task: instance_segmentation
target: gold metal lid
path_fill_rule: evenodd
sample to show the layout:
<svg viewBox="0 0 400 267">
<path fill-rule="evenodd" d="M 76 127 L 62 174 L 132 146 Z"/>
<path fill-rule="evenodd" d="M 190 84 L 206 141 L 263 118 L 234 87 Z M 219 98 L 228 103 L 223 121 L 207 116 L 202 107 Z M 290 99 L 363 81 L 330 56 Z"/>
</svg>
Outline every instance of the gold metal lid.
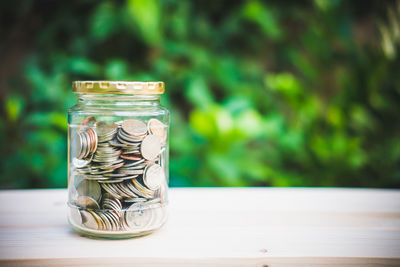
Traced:
<svg viewBox="0 0 400 267">
<path fill-rule="evenodd" d="M 80 94 L 143 94 L 163 94 L 165 90 L 164 82 L 150 82 L 128 81 L 74 81 L 72 84 L 73 92 Z"/>
</svg>

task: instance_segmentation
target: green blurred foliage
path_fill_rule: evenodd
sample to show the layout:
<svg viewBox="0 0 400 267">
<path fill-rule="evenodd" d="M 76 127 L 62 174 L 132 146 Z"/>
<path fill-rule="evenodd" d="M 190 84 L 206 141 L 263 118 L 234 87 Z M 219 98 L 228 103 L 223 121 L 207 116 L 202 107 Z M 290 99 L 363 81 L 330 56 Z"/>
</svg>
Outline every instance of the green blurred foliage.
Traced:
<svg viewBox="0 0 400 267">
<path fill-rule="evenodd" d="M 175 186 L 329 186 L 400 187 L 400 54 L 400 3 L 396 1 L 348 1 L 334 0 L 296 1 L 183 1 L 176 0 L 69 1 L 20 0 L 15 2 L 3 1 L 0 5 L 0 74 L 1 102 L 0 137 L 1 143 L 0 188 L 63 187 L 67 184 L 67 131 L 66 110 L 77 101 L 70 88 L 72 80 L 161 80 L 166 82 L 167 90 L 161 102 L 171 110 L 170 161 L 170 185 Z"/>
</svg>

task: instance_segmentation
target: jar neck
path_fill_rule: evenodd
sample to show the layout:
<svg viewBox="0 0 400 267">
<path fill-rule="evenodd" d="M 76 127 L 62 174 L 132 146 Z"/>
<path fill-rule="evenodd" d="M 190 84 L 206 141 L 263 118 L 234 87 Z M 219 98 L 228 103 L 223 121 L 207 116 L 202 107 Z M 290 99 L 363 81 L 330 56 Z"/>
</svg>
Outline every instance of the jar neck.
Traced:
<svg viewBox="0 0 400 267">
<path fill-rule="evenodd" d="M 128 95 L 106 94 L 80 94 L 77 96 L 78 100 L 78 104 L 82 104 L 88 106 L 129 106 L 133 105 L 148 106 L 156 106 L 160 104 L 161 95 Z"/>
</svg>

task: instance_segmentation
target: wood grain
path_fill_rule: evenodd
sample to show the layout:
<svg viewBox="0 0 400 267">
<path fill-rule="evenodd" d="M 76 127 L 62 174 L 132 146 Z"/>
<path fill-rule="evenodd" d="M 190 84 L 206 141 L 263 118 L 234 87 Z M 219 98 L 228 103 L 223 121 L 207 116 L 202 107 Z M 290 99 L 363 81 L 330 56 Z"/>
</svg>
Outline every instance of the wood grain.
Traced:
<svg viewBox="0 0 400 267">
<path fill-rule="evenodd" d="M 147 266 L 171 265 L 178 266 L 287 266 L 400 266 L 400 190 L 353 189 L 263 188 L 175 188 L 170 190 L 170 215 L 167 224 L 159 231 L 151 235 L 135 239 L 117 240 L 100 240 L 83 237 L 74 232 L 68 224 L 66 218 L 66 206 L 67 194 L 66 190 L 34 190 L 0 191 L 0 266 L 112 266 L 131 266 L 135 264 Z"/>
</svg>

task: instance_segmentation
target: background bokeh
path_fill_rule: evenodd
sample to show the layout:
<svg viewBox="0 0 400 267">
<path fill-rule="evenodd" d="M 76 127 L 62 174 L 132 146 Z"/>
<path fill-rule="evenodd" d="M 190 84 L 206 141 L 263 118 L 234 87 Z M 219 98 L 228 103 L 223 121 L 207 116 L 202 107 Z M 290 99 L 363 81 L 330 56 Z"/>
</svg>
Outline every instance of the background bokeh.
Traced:
<svg viewBox="0 0 400 267">
<path fill-rule="evenodd" d="M 0 2 L 0 96 L 1 104 L 0 135 L 0 188 L 66 187 L 67 178 L 67 110 L 77 100 L 71 91 L 72 80 L 164 80 L 168 88 L 162 102 L 172 112 L 170 179 L 171 186 L 321 186 L 400 187 L 400 1 L 351 1 L 329 0 L 301 1 L 182 1 L 178 0 L 70 1 L 17 0 Z"/>
</svg>

